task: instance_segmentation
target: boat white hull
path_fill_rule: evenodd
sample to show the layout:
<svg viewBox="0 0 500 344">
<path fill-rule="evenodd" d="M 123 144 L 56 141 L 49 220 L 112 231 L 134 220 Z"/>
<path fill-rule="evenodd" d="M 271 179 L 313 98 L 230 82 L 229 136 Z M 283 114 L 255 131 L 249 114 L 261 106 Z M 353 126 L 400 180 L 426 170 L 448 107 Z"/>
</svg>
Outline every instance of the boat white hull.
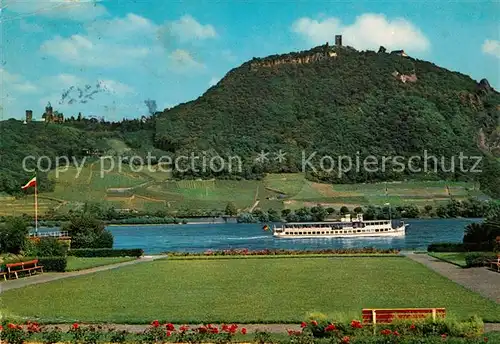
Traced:
<svg viewBox="0 0 500 344">
<path fill-rule="evenodd" d="M 371 237 L 400 237 L 405 236 L 405 230 L 408 225 L 407 223 L 402 226 L 394 229 L 390 231 L 384 232 L 355 233 L 347 234 L 313 234 L 293 235 L 281 233 L 274 232 L 273 236 L 277 238 L 288 239 L 318 238 L 348 238 Z"/>
</svg>

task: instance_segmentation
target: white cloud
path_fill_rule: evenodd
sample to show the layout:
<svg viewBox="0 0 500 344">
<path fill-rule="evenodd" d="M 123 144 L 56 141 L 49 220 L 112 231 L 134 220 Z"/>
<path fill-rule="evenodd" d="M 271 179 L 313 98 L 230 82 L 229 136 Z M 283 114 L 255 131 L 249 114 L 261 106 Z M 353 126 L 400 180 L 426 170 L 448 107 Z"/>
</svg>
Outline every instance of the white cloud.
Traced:
<svg viewBox="0 0 500 344">
<path fill-rule="evenodd" d="M 57 85 L 58 88 L 63 87 L 67 88 L 68 87 L 80 85 L 85 85 L 86 81 L 74 75 L 70 74 L 63 73 L 53 77 L 50 77 L 48 82 L 45 84 L 50 85 Z"/>
<path fill-rule="evenodd" d="M 430 47 L 430 42 L 420 29 L 408 21 L 402 18 L 398 18 L 391 20 L 387 19 L 384 15 L 368 13 L 357 17 L 354 23 L 350 25 L 343 25 L 338 18 L 326 18 L 322 20 L 317 20 L 306 17 L 301 18 L 295 21 L 292 25 L 292 31 L 306 39 L 310 43 L 319 45 L 333 40 L 335 34 L 343 34 L 343 43 L 362 50 L 369 49 L 377 49 L 381 44 L 389 49 L 404 49 L 410 51 L 418 52 L 427 51 Z"/>
<path fill-rule="evenodd" d="M 4 0 L 5 8 L 8 12 L 18 13 L 18 15 L 13 17 L 9 17 L 8 20 L 16 19 L 29 16 L 42 16 L 57 19 L 67 19 L 77 21 L 88 21 L 105 15 L 108 13 L 105 7 L 99 4 L 98 5 L 99 0 L 52 0 L 48 1 L 44 0 Z"/>
<path fill-rule="evenodd" d="M 146 38 L 155 39 L 155 34 L 159 27 L 149 19 L 129 12 L 124 18 L 115 18 L 107 20 L 101 20 L 90 23 L 86 26 L 86 30 L 90 35 L 112 37 L 115 39 L 131 40 L 132 36 L 136 37 L 138 36 L 142 39 Z"/>
<path fill-rule="evenodd" d="M 144 46 L 129 46 L 92 38 L 88 36 L 78 35 L 74 35 L 68 38 L 57 36 L 50 40 L 43 42 L 40 48 L 41 52 L 53 57 L 63 62 L 79 66 L 85 66 L 90 67 L 94 66 L 117 67 L 132 63 L 147 56 L 150 52 L 148 48 Z"/>
<path fill-rule="evenodd" d="M 196 71 L 206 68 L 203 64 L 195 60 L 191 54 L 187 50 L 177 49 L 171 53 L 168 57 L 168 63 L 170 70 L 179 73 L 184 73 Z"/>
<path fill-rule="evenodd" d="M 483 42 L 482 49 L 483 53 L 492 55 L 500 59 L 500 41 L 487 39 L 484 43 Z"/>
<path fill-rule="evenodd" d="M 194 40 L 202 40 L 211 38 L 215 38 L 217 35 L 215 28 L 209 24 L 204 25 L 199 23 L 196 19 L 189 15 L 186 15 L 177 20 L 165 23 L 162 29 L 163 33 L 164 33 L 177 38 L 182 42 Z"/>
<path fill-rule="evenodd" d="M 2 68 L 0 68 L 0 85 L 5 93 L 22 93 L 24 94 L 35 93 L 39 91 L 38 87 L 33 83 L 31 81 L 27 80 L 22 76 L 18 74 L 13 74 Z"/>
<path fill-rule="evenodd" d="M 134 93 L 134 89 L 128 85 L 125 84 L 117 81 L 108 79 L 103 79 L 105 80 L 99 80 L 99 83 L 104 90 L 113 94 L 118 95 L 124 95 Z"/>
</svg>

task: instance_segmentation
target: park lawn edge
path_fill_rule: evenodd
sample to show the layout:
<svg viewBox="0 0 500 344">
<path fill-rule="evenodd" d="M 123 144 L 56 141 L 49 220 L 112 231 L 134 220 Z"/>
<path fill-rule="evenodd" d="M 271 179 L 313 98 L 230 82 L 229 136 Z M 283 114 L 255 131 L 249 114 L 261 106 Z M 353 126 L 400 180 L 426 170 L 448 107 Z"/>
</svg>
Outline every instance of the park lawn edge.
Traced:
<svg viewBox="0 0 500 344">
<path fill-rule="evenodd" d="M 454 265 L 463 269 L 467 268 L 466 264 L 462 265 L 451 260 L 445 258 L 441 256 L 437 255 L 433 253 L 428 253 L 428 255 L 441 261 Z"/>
<path fill-rule="evenodd" d="M 71 272 L 82 271 L 86 270 L 100 267 L 105 266 L 118 264 L 136 260 L 139 258 L 131 257 L 82 257 L 68 256 L 68 262 L 66 267 L 65 272 Z M 91 260 L 97 263 L 95 263 L 80 267 L 74 268 L 71 267 L 72 264 L 71 261 L 77 261 L 81 262 L 87 260 Z"/>
</svg>

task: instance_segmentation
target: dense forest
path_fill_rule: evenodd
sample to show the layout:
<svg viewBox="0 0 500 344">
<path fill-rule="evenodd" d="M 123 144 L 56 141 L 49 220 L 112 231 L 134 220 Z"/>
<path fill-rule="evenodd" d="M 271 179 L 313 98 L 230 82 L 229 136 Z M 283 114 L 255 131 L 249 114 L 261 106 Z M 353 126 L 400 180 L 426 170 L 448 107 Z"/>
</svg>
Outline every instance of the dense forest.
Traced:
<svg viewBox="0 0 500 344">
<path fill-rule="evenodd" d="M 457 157 L 461 151 L 466 156 L 482 156 L 482 173 L 444 172 L 442 168 L 450 164 L 439 161 L 427 173 L 394 172 L 389 164 L 385 171 L 373 172 L 355 171 L 339 174 L 338 168 L 326 172 L 307 170 L 308 179 L 333 183 L 351 183 L 409 179 L 442 179 L 479 181 L 482 189 L 495 197 L 500 197 L 500 94 L 491 88 L 486 80 L 478 82 L 463 74 L 446 70 L 428 62 L 384 52 L 386 50 L 359 52 L 349 47 L 332 47 L 325 45 L 306 51 L 253 59 L 232 70 L 218 83 L 197 99 L 161 112 L 151 111 L 151 117 L 117 122 L 80 118 L 68 118 L 63 124 L 33 123 L 24 126 L 21 121 L 11 120 L 0 122 L 0 192 L 17 193 L 21 184 L 33 176 L 22 169 L 22 158 L 27 155 L 55 157 L 59 155 L 74 156 L 78 159 L 95 150 L 107 151 L 109 138 L 120 139 L 133 149 L 126 154 L 145 154 L 153 150 L 153 155 L 190 156 L 193 152 L 202 156 L 241 156 L 243 163 L 243 171 L 174 171 L 175 178 L 260 178 L 267 172 L 296 172 L 302 170 L 303 152 L 316 154 L 310 161 L 316 166 L 322 156 L 346 156 L 363 158 L 367 156 L 422 156 L 425 149 L 432 156 Z M 261 151 L 272 153 L 280 150 L 286 153 L 286 160 L 279 163 L 269 154 L 269 161 L 257 163 L 256 158 Z M 41 189 L 49 190 L 54 186 L 40 173 Z"/>
</svg>

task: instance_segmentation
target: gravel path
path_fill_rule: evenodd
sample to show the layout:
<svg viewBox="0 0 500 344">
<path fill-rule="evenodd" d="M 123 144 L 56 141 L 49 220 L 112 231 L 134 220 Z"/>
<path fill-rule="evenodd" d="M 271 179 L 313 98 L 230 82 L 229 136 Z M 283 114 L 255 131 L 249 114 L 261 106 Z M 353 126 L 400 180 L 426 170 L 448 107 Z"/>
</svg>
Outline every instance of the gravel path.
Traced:
<svg viewBox="0 0 500 344">
<path fill-rule="evenodd" d="M 465 269 L 440 260 L 425 254 L 421 254 L 407 253 L 406 256 L 411 259 L 422 264 L 462 286 L 500 304 L 500 273 L 484 268 L 469 268 Z"/>
</svg>

